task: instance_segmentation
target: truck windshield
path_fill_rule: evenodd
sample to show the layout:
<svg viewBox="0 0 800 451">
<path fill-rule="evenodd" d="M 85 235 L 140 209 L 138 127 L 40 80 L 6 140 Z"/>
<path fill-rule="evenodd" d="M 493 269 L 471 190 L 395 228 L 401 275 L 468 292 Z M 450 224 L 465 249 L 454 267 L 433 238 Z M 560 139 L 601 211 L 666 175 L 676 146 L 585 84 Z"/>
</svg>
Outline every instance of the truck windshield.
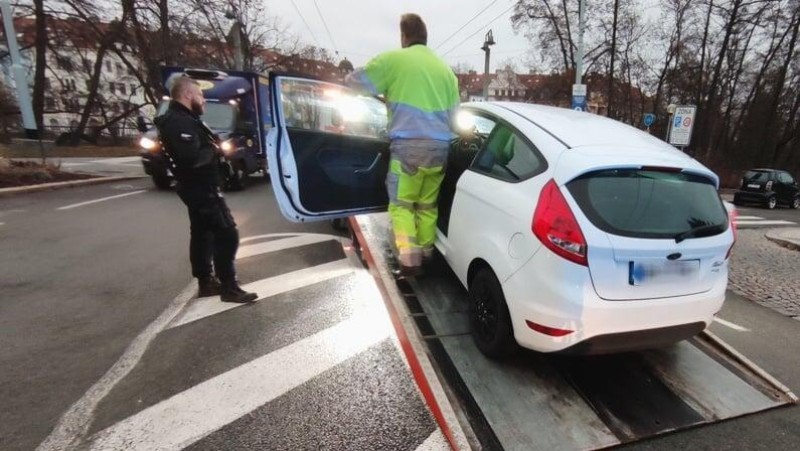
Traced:
<svg viewBox="0 0 800 451">
<path fill-rule="evenodd" d="M 205 111 L 201 118 L 210 128 L 217 130 L 233 130 L 236 118 L 236 109 L 228 103 L 217 103 L 207 102 L 205 105 Z M 160 116 L 165 113 L 169 105 L 169 100 L 162 100 L 159 105 L 156 112 L 156 117 Z"/>
</svg>

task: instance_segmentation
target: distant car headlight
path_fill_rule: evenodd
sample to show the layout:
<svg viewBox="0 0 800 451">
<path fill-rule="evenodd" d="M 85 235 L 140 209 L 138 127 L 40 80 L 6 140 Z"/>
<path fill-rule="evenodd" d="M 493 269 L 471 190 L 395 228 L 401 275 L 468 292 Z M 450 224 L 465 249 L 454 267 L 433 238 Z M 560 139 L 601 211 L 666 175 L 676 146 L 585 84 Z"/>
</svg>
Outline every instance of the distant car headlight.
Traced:
<svg viewBox="0 0 800 451">
<path fill-rule="evenodd" d="M 142 137 L 139 142 L 140 147 L 141 147 L 146 150 L 151 151 L 152 151 L 158 148 L 159 146 L 158 142 L 155 141 L 147 137 Z"/>
<path fill-rule="evenodd" d="M 230 140 L 223 141 L 220 145 L 221 150 L 226 154 L 232 152 L 235 148 L 235 144 L 234 146 L 233 140 L 229 139 Z"/>
</svg>

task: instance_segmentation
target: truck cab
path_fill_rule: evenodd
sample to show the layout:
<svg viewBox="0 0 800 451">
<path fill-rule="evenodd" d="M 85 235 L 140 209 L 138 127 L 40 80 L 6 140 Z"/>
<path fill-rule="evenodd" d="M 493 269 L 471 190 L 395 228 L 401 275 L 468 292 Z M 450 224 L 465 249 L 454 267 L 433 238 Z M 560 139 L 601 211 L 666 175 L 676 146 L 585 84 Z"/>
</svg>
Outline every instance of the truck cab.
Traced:
<svg viewBox="0 0 800 451">
<path fill-rule="evenodd" d="M 249 175 L 259 172 L 267 176 L 267 167 L 265 151 L 265 139 L 271 124 L 267 78 L 254 73 L 175 68 L 162 68 L 165 91 L 171 84 L 171 80 L 176 77 L 187 76 L 197 80 L 206 100 L 205 111 L 201 118 L 217 136 L 220 149 L 220 169 L 225 190 L 242 190 Z M 154 184 L 161 189 L 167 189 L 171 186 L 172 180 L 158 137 L 157 128 L 145 124 L 139 126 L 143 133 L 139 145 L 145 172 L 152 177 Z M 155 118 L 165 113 L 171 100 L 168 96 L 164 96 L 156 109 Z"/>
</svg>

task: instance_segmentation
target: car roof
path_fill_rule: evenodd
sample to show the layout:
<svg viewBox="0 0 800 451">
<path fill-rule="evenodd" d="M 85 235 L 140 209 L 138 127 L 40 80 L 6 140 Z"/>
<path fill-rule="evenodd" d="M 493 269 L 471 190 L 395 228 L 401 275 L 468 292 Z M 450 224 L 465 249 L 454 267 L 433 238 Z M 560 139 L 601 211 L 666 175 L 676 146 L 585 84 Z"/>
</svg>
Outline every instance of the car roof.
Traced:
<svg viewBox="0 0 800 451">
<path fill-rule="evenodd" d="M 532 122 L 552 135 L 569 147 L 599 146 L 636 147 L 646 146 L 651 148 L 662 149 L 667 152 L 672 153 L 676 151 L 674 147 L 659 139 L 645 132 L 623 123 L 596 114 L 580 112 L 569 109 L 535 104 L 511 102 L 480 102 L 471 105 L 479 107 L 484 104 L 494 105 L 521 116 Z"/>
<path fill-rule="evenodd" d="M 773 169 L 765 168 L 755 168 L 753 169 L 749 169 L 748 171 L 767 172 L 786 172 Z"/>
</svg>

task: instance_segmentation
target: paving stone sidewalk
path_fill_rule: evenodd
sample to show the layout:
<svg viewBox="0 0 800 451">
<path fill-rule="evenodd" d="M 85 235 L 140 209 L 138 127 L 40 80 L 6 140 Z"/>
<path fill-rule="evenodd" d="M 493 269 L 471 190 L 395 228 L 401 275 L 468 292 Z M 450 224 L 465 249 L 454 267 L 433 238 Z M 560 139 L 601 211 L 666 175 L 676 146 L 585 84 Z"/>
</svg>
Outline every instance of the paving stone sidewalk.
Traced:
<svg viewBox="0 0 800 451">
<path fill-rule="evenodd" d="M 738 240 L 733 252 L 729 275 L 729 289 L 755 302 L 773 309 L 782 314 L 800 320 L 800 251 L 784 247 L 770 240 L 765 235 L 782 236 L 791 229 L 756 229 L 752 230 L 739 230 Z M 800 229 L 794 229 L 797 236 Z"/>
</svg>

